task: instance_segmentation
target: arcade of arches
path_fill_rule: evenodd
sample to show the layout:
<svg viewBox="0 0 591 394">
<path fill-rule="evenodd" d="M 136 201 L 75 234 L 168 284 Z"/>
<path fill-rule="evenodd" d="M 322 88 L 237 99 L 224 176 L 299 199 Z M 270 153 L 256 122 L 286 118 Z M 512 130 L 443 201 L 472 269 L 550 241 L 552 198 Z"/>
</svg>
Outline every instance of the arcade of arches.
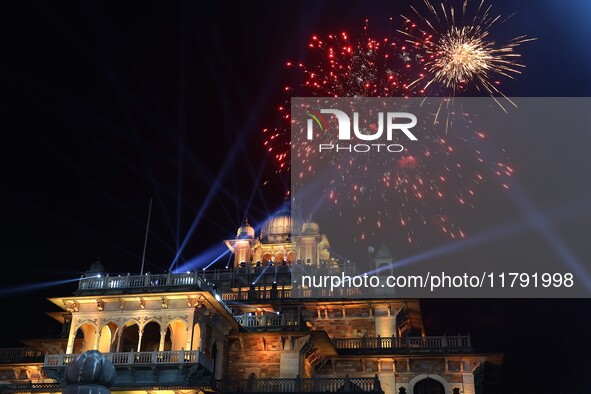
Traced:
<svg viewBox="0 0 591 394">
<path fill-rule="evenodd" d="M 168 322 L 165 326 L 154 320 L 149 321 L 141 325 L 136 320 L 131 320 L 119 326 L 111 321 L 103 325 L 99 330 L 95 324 L 90 322 L 83 323 L 78 327 L 75 338 L 83 340 L 79 352 L 90 350 L 98 350 L 102 352 L 130 352 L 182 350 L 198 350 L 201 345 L 201 330 L 199 324 L 195 324 L 190 331 L 186 322 L 178 318 Z"/>
</svg>

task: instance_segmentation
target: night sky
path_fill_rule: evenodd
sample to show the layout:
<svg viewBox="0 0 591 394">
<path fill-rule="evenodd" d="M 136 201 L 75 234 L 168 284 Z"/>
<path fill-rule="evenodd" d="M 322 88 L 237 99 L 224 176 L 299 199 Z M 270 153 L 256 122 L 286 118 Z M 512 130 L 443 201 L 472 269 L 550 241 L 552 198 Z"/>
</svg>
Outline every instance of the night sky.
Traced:
<svg viewBox="0 0 591 394">
<path fill-rule="evenodd" d="M 55 334 L 56 328 L 43 313 L 57 310 L 43 298 L 70 295 L 77 285 L 71 283 L 41 287 L 49 282 L 77 278 L 98 258 L 111 273 L 139 272 L 150 197 L 154 201 L 144 269 L 153 273 L 167 271 L 181 246 L 180 264 L 204 267 L 223 250 L 222 240 L 231 238 L 247 213 L 251 223 L 259 223 L 283 203 L 289 177 L 276 175 L 274 166 L 264 148 L 262 129 L 273 125 L 283 97 L 282 87 L 294 82 L 284 66 L 287 60 L 305 61 L 309 36 L 342 30 L 357 31 L 368 18 L 371 28 L 381 33 L 389 17 L 398 18 L 417 1 L 404 1 L 287 1 L 242 3 L 214 2 L 22 2 L 1 5 L 0 18 L 1 39 L 0 78 L 2 96 L 1 203 L 2 305 L 8 313 L 27 313 L 19 321 L 5 318 L 1 343 L 2 347 L 19 346 L 18 340 Z M 506 353 L 502 377 L 507 393 L 586 393 L 585 373 L 591 365 L 585 354 L 590 348 L 591 300 L 432 299 L 422 302 L 427 335 L 471 333 L 476 350 Z M 585 0 L 522 1 L 490 2 L 498 13 L 508 15 L 517 12 L 498 34 L 525 34 L 539 39 L 521 48 L 526 69 L 516 80 L 503 80 L 503 90 L 507 95 L 540 97 L 587 96 L 591 95 L 590 6 Z"/>
</svg>

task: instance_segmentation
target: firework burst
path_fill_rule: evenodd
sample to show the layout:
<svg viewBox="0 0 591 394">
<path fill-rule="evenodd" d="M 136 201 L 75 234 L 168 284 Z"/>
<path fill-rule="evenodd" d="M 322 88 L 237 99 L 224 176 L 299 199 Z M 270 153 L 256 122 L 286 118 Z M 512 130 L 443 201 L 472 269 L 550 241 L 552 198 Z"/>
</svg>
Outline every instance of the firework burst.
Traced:
<svg viewBox="0 0 591 394">
<path fill-rule="evenodd" d="M 428 12 L 425 16 L 412 6 L 415 18 L 402 17 L 407 21 L 405 28 L 397 31 L 406 36 L 409 45 L 422 49 L 425 53 L 424 72 L 409 84 L 409 88 L 417 87 L 419 91 L 424 93 L 434 86 L 442 86 L 451 96 L 471 86 L 486 93 L 492 97 L 503 96 L 514 105 L 499 89 L 499 77 L 507 77 L 513 79 L 525 66 L 520 60 L 521 56 L 516 49 L 525 42 L 535 40 L 522 35 L 510 39 L 503 44 L 497 44 L 489 35 L 496 25 L 504 22 L 500 15 L 492 15 L 492 6 L 484 4 L 482 0 L 473 16 L 469 16 L 468 0 L 465 0 L 459 14 L 453 6 L 447 6 L 443 2 L 437 7 L 428 1 L 424 0 Z M 500 106 L 504 109 L 500 102 L 495 99 Z"/>
<path fill-rule="evenodd" d="M 298 83 L 283 87 L 285 98 L 278 108 L 278 124 L 263 130 L 265 137 L 264 146 L 275 159 L 278 166 L 277 172 L 286 172 L 290 170 L 290 135 L 291 121 L 289 111 L 291 97 L 407 97 L 414 95 L 425 93 L 419 89 L 409 90 L 409 84 L 420 75 L 423 68 L 424 56 L 421 48 L 415 48 L 393 34 L 379 38 L 369 34 L 369 23 L 366 19 L 361 34 L 350 34 L 349 32 L 331 33 L 324 36 L 313 35 L 308 44 L 308 63 L 289 61 L 285 62 L 286 68 L 293 73 L 293 77 Z M 389 25 L 393 24 L 393 18 L 389 18 Z M 391 29 L 394 34 L 396 29 Z"/>
<path fill-rule="evenodd" d="M 411 79 L 412 66 L 421 60 L 422 56 L 402 41 L 398 42 L 392 37 L 374 38 L 368 34 L 368 23 L 367 19 L 361 37 L 355 38 L 348 33 L 330 34 L 324 39 L 314 35 L 309 44 L 312 58 L 316 58 L 313 67 L 306 67 L 302 65 L 305 76 L 303 88 L 308 89 L 312 96 L 353 97 L 375 97 L 408 96 L 408 83 Z"/>
</svg>

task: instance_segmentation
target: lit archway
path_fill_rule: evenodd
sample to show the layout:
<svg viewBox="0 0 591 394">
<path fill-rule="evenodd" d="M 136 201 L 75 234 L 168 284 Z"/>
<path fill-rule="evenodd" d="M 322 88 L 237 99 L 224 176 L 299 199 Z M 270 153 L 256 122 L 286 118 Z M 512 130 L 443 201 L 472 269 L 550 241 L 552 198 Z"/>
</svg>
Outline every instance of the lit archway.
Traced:
<svg viewBox="0 0 591 394">
<path fill-rule="evenodd" d="M 120 337 L 119 342 L 118 351 L 125 352 L 138 351 L 139 337 L 139 326 L 137 322 L 133 321 L 134 322 L 128 322 L 123 328 Z"/>
<path fill-rule="evenodd" d="M 113 322 L 109 322 L 108 324 L 103 325 L 100 333 L 100 337 L 98 347 L 98 351 L 103 353 L 107 353 L 112 351 L 112 346 L 114 341 L 115 335 L 117 329 L 117 325 Z"/>
<path fill-rule="evenodd" d="M 197 350 L 201 348 L 201 331 L 200 327 L 198 323 L 197 322 L 194 326 L 193 331 L 192 346 L 192 350 Z"/>
<path fill-rule="evenodd" d="M 96 327 L 93 323 L 86 322 L 79 326 L 78 330 L 82 333 L 83 341 L 80 352 L 84 352 L 88 350 L 93 350 L 95 345 L 96 339 Z"/>
<path fill-rule="evenodd" d="M 427 377 L 415 383 L 413 389 L 413 394 L 445 394 L 446 390 L 443 384 L 439 381 L 431 377 Z"/>
<path fill-rule="evenodd" d="M 170 339 L 171 337 L 171 350 L 180 350 L 186 348 L 187 340 L 187 325 L 183 320 L 175 319 L 169 323 L 168 327 L 171 332 Z"/>
<path fill-rule="evenodd" d="M 143 331 L 140 351 L 158 351 L 160 344 L 160 324 L 154 321 L 150 321 L 144 326 Z"/>
<path fill-rule="evenodd" d="M 295 252 L 293 251 L 291 251 L 287 253 L 287 262 L 290 264 L 294 264 L 296 261 L 296 257 L 297 257 Z"/>
<path fill-rule="evenodd" d="M 277 252 L 275 255 L 275 262 L 278 263 L 283 263 L 284 261 L 284 254 L 281 252 Z"/>
</svg>

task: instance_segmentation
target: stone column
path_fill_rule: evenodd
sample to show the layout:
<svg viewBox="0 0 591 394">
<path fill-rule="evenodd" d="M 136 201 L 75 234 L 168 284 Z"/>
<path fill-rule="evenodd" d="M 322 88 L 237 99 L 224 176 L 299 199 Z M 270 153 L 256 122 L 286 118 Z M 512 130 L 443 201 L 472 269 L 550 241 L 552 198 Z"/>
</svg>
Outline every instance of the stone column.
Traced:
<svg viewBox="0 0 591 394">
<path fill-rule="evenodd" d="M 186 342 L 184 348 L 188 350 L 192 350 L 192 341 L 191 334 L 192 330 L 187 326 L 186 331 Z"/>
<path fill-rule="evenodd" d="M 117 341 L 116 352 L 120 352 L 121 344 L 121 340 L 122 332 L 124 328 L 125 327 L 120 327 L 117 331 Z"/>
<path fill-rule="evenodd" d="M 162 331 L 161 329 L 160 334 L 159 351 L 164 351 L 165 339 L 166 334 L 166 330 Z"/>
<path fill-rule="evenodd" d="M 194 319 L 195 310 L 191 308 L 188 314 L 186 331 L 186 342 L 185 349 L 189 350 L 193 350 L 193 346 L 192 345 L 193 341 L 193 337 L 194 325 L 195 324 Z"/>
<path fill-rule="evenodd" d="M 141 351 L 141 345 L 143 334 L 143 329 L 140 329 L 138 333 L 138 335 L 139 337 L 136 351 L 139 352 Z"/>
<path fill-rule="evenodd" d="M 381 372 L 379 375 L 379 379 L 381 386 L 381 388 L 385 394 L 397 394 L 395 390 L 396 386 L 396 381 L 395 374 L 396 373 L 392 372 L 387 371 L 389 372 Z"/>
<path fill-rule="evenodd" d="M 96 332 L 95 333 L 95 342 L 93 348 L 94 350 L 98 350 L 101 335 L 101 331 L 97 328 Z"/>
<path fill-rule="evenodd" d="M 73 352 L 73 348 L 74 342 L 76 335 L 76 331 L 72 332 L 73 330 L 73 328 L 71 328 L 70 333 L 68 338 L 68 342 L 66 350 L 66 354 L 72 354 Z"/>
<path fill-rule="evenodd" d="M 474 374 L 470 373 L 463 373 L 462 376 L 463 383 L 463 387 L 461 392 L 464 394 L 475 394 Z"/>
</svg>

